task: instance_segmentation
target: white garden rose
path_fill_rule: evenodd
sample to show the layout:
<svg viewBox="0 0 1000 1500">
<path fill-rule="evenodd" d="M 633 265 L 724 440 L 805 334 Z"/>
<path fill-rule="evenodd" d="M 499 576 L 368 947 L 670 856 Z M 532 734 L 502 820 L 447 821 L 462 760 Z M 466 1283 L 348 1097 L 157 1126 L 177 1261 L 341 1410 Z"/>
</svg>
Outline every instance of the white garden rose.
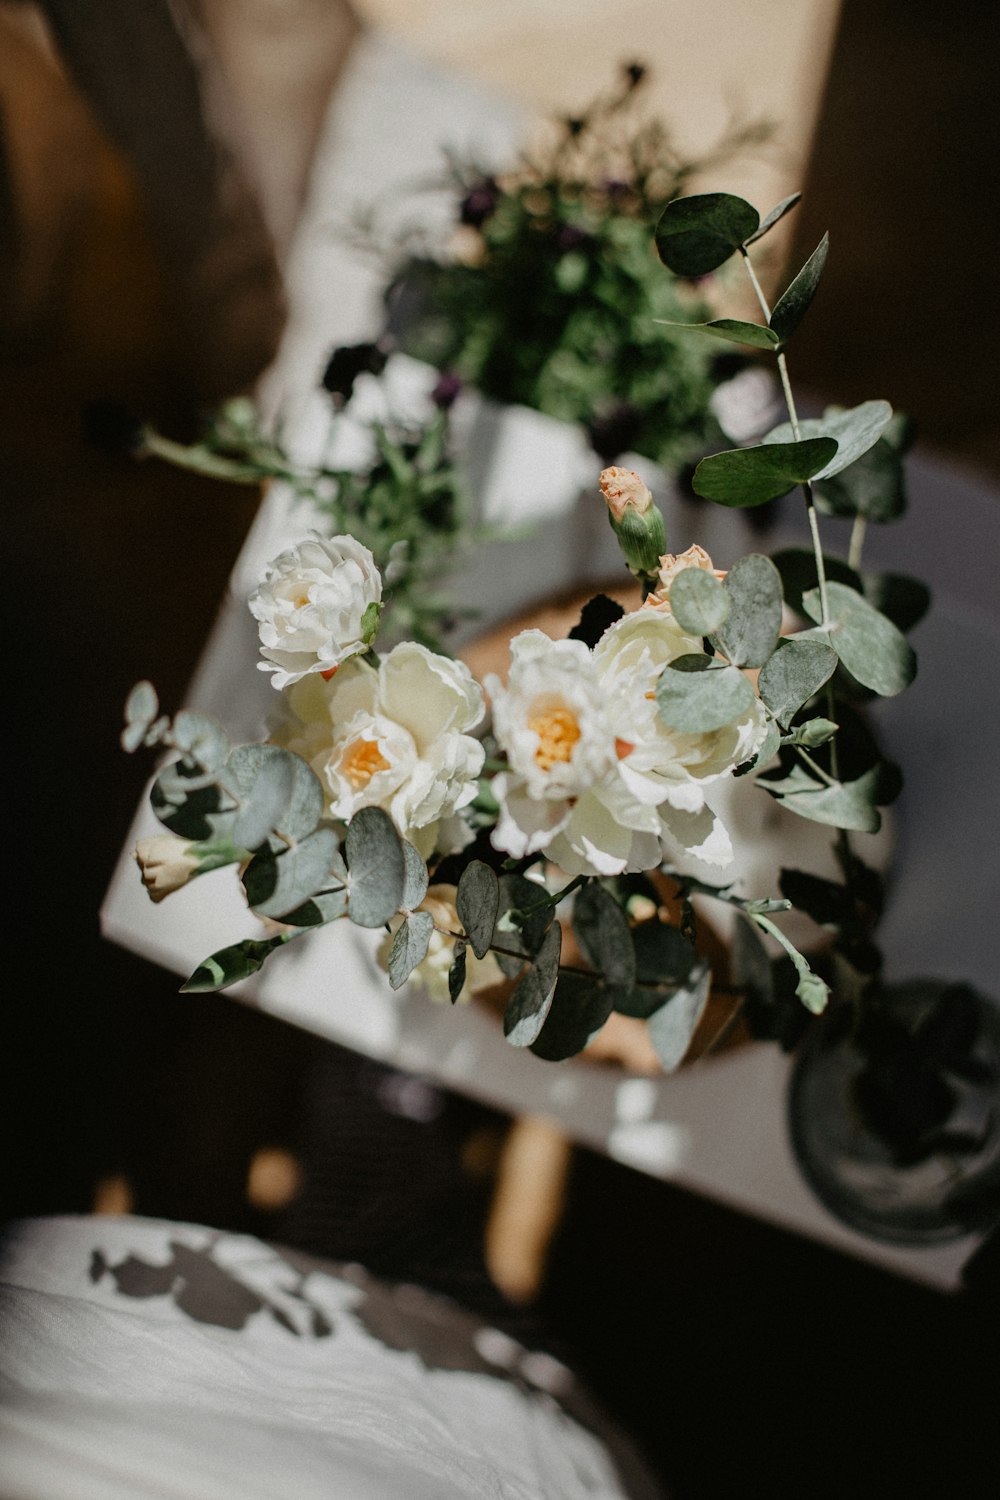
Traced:
<svg viewBox="0 0 1000 1500">
<path fill-rule="evenodd" d="M 449 848 L 454 841 L 454 816 L 475 797 L 485 754 L 481 742 L 471 734 L 485 712 L 482 691 L 464 664 L 436 654 L 414 642 L 402 642 L 383 658 L 377 669 L 359 658 L 349 661 L 328 681 L 311 677 L 293 684 L 286 697 L 289 714 L 271 738 L 304 757 L 313 767 L 327 791 L 329 815 L 348 822 L 361 807 L 377 805 L 389 813 L 401 835 L 412 842 L 424 857 L 430 856 L 447 830 Z"/>
<path fill-rule="evenodd" d="M 757 700 L 743 718 L 708 734 L 682 734 L 669 728 L 658 714 L 655 691 L 660 672 L 674 658 L 701 649 L 701 641 L 685 634 L 669 612 L 641 609 L 619 619 L 583 659 L 576 651 L 576 699 L 564 684 L 562 700 L 518 695 L 524 675 L 511 672 L 511 686 L 497 697 L 496 735 L 511 761 L 511 771 L 493 782 L 502 807 L 493 842 L 517 857 L 538 849 L 569 874 L 609 875 L 652 868 L 664 859 L 693 858 L 712 866 L 725 866 L 733 859 L 730 838 L 706 801 L 706 788 L 757 752 L 766 731 L 766 715 Z M 548 786 L 524 771 L 524 748 L 516 736 L 534 718 L 544 724 L 544 706 L 572 713 L 582 741 L 585 721 L 590 754 L 563 766 L 558 791 L 550 775 Z M 551 758 L 550 735 L 526 743 L 543 762 Z M 534 642 L 532 661 L 545 661 L 545 654 Z M 593 713 L 585 720 L 578 706 L 584 698 Z"/>
<path fill-rule="evenodd" d="M 327 539 L 314 532 L 301 543 L 286 550 L 268 565 L 248 605 L 258 624 L 261 653 L 260 669 L 273 672 L 273 686 L 283 688 L 310 674 L 332 673 L 352 656 L 364 650 L 371 639 L 381 601 L 382 581 L 371 552 L 348 534 Z"/>
<path fill-rule="evenodd" d="M 569 819 L 575 801 L 604 776 L 615 763 L 614 738 L 605 715 L 591 655 L 585 644 L 574 640 L 552 640 L 537 629 L 523 632 L 511 642 L 511 667 L 506 687 L 492 674 L 484 682 L 492 702 L 494 735 L 505 752 L 511 770 L 496 777 L 492 788 L 501 808 L 493 839 L 496 846 L 519 858 L 544 848 Z"/>
</svg>

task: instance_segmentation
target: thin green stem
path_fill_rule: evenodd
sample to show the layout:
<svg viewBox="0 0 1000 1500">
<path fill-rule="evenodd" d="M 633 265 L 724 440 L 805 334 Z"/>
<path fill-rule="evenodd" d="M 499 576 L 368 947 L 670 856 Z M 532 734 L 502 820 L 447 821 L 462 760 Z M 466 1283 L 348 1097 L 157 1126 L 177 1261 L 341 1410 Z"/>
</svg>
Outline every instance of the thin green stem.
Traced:
<svg viewBox="0 0 1000 1500">
<path fill-rule="evenodd" d="M 861 515 L 857 515 L 854 520 L 849 543 L 848 565 L 856 571 L 860 569 L 861 559 L 866 533 L 867 525 L 866 518 Z"/>
<path fill-rule="evenodd" d="M 806 765 L 829 786 L 838 786 L 837 780 L 826 772 L 802 746 L 795 746 L 796 752 Z"/>
</svg>

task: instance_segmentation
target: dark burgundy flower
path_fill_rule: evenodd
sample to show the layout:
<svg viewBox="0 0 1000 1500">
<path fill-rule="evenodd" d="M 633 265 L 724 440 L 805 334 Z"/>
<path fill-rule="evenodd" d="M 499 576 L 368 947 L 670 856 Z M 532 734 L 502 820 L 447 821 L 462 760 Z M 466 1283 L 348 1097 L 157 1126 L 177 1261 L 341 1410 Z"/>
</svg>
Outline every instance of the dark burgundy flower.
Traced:
<svg viewBox="0 0 1000 1500">
<path fill-rule="evenodd" d="M 565 224 L 560 227 L 557 237 L 557 243 L 559 250 L 565 252 L 580 249 L 591 245 L 595 242 L 593 236 L 575 224 Z"/>
<path fill-rule="evenodd" d="M 500 196 L 500 186 L 493 177 L 485 177 L 471 187 L 462 198 L 459 209 L 459 218 L 461 223 L 477 229 L 489 219 L 495 210 Z"/>
<path fill-rule="evenodd" d="M 353 345 L 346 345 L 335 348 L 329 358 L 321 379 L 321 387 L 331 395 L 336 406 L 343 406 L 351 397 L 356 380 L 361 373 L 381 374 L 385 367 L 388 352 L 383 343 L 366 342 Z"/>
<path fill-rule="evenodd" d="M 635 61 L 624 66 L 623 70 L 627 84 L 630 90 L 636 88 L 642 81 L 646 74 L 647 68 L 642 64 Z"/>
<path fill-rule="evenodd" d="M 431 394 L 431 400 L 439 410 L 449 410 L 462 389 L 462 383 L 459 377 L 451 372 L 445 371 L 440 373 L 439 377 Z"/>
</svg>

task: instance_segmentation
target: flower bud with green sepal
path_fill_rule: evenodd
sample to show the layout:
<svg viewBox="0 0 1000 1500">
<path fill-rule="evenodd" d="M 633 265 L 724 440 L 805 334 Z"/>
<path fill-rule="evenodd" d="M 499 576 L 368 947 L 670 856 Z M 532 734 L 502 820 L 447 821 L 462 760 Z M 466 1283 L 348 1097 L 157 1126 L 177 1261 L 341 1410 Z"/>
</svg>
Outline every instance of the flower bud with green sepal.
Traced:
<svg viewBox="0 0 1000 1500">
<path fill-rule="evenodd" d="M 635 471 L 613 466 L 603 470 L 600 476 L 600 486 L 609 509 L 609 518 L 629 569 L 647 587 L 653 586 L 658 578 L 660 557 L 666 552 L 666 538 L 664 520 L 646 484 Z"/>
</svg>

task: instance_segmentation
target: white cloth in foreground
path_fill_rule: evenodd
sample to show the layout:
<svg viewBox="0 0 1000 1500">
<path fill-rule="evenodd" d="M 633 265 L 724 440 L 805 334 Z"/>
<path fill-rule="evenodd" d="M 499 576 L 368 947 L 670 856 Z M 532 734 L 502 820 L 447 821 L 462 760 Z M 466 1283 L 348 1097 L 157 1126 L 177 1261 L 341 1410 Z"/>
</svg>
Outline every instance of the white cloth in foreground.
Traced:
<svg viewBox="0 0 1000 1500">
<path fill-rule="evenodd" d="M 589 1410 L 568 1371 L 551 1357 L 530 1352 L 447 1301 L 412 1286 L 387 1287 L 353 1267 L 334 1267 L 248 1237 L 156 1220 L 100 1217 L 27 1220 L 9 1226 L 0 1256 L 0 1497 L 9 1500 L 298 1500 L 477 1500 L 647 1500 L 656 1493 L 616 1434 Z"/>
</svg>

